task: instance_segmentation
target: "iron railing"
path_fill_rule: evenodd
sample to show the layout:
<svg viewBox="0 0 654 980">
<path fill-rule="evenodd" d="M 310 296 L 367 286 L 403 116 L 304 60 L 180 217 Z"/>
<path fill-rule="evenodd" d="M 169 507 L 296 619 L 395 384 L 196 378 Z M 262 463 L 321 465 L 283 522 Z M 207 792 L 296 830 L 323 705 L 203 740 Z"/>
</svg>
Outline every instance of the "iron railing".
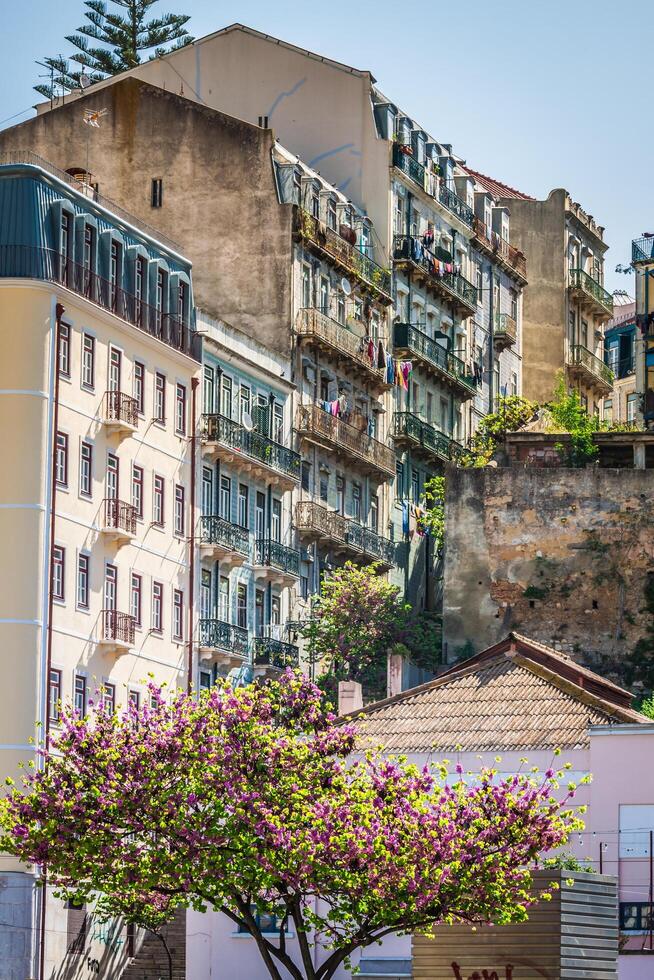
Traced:
<svg viewBox="0 0 654 980">
<path fill-rule="evenodd" d="M 216 619 L 199 619 L 199 645 L 203 647 L 228 651 L 244 658 L 248 656 L 249 641 L 247 629 Z"/>
<path fill-rule="evenodd" d="M 333 259 L 337 261 L 348 273 L 357 277 L 388 300 L 392 299 L 391 272 L 378 265 L 375 261 L 347 241 L 337 232 L 303 209 L 298 207 L 297 211 L 296 228 L 297 232 L 317 245 Z"/>
<path fill-rule="evenodd" d="M 254 665 L 263 666 L 270 666 L 282 670 L 288 667 L 297 667 L 299 663 L 299 650 L 298 646 L 270 637 L 260 636 L 252 639 L 252 657 Z"/>
<path fill-rule="evenodd" d="M 472 313 L 476 310 L 477 300 L 477 291 L 475 286 L 459 273 L 445 271 L 440 267 L 449 263 L 437 260 L 432 251 L 422 244 L 422 240 L 418 236 L 396 235 L 394 241 L 394 250 L 393 254 L 395 262 L 408 261 L 429 273 L 431 284 L 440 289 L 452 298 L 461 301 Z"/>
<path fill-rule="evenodd" d="M 296 427 L 299 432 L 318 437 L 339 449 L 363 461 L 374 468 L 392 476 L 395 472 L 395 456 L 393 450 L 368 434 L 366 430 L 360 429 L 327 412 L 317 404 L 299 406 L 296 419 Z"/>
<path fill-rule="evenodd" d="M 177 316 L 153 307 L 82 265 L 75 262 L 52 249 L 21 245 L 1 245 L 0 250 L 0 278 L 26 278 L 43 280 L 56 283 L 75 292 L 94 304 L 113 313 L 120 318 L 172 348 L 193 357 L 196 361 L 201 361 L 201 338 Z"/>
<path fill-rule="evenodd" d="M 603 360 L 594 354 L 583 345 L 574 345 L 571 351 L 571 362 L 573 366 L 581 367 L 594 378 L 612 387 L 614 379 L 613 371 L 607 366 Z"/>
<path fill-rule="evenodd" d="M 632 262 L 637 263 L 644 263 L 654 262 L 654 236 L 647 236 L 632 241 Z"/>
<path fill-rule="evenodd" d="M 230 551 L 236 552 L 246 557 L 249 555 L 249 534 L 248 530 L 217 515 L 203 515 L 200 519 L 200 540 L 201 544 L 219 545 Z"/>
<path fill-rule="evenodd" d="M 487 226 L 479 217 L 475 216 L 473 225 L 477 242 L 484 246 L 518 274 L 525 281 L 527 277 L 527 267 L 525 255 Z"/>
<path fill-rule="evenodd" d="M 445 183 L 441 181 L 439 189 L 439 200 L 448 210 L 459 218 L 463 223 L 472 228 L 474 221 L 474 213 L 467 203 L 457 195 L 455 191 L 447 187 Z"/>
<path fill-rule="evenodd" d="M 138 402 L 135 398 L 117 390 L 108 390 L 105 394 L 105 408 L 104 417 L 106 421 L 113 422 L 123 422 L 131 426 L 137 427 L 138 421 Z"/>
<path fill-rule="evenodd" d="M 112 497 L 104 499 L 104 527 L 119 530 L 131 535 L 135 535 L 137 526 L 137 509 L 131 504 Z"/>
<path fill-rule="evenodd" d="M 458 455 L 460 448 L 454 440 L 443 433 L 430 423 L 424 421 L 412 413 L 408 412 L 396 412 L 394 416 L 395 439 L 406 439 L 432 453 L 444 459 L 449 460 L 455 459 Z"/>
<path fill-rule="evenodd" d="M 405 350 L 436 368 L 448 377 L 464 387 L 472 395 L 476 393 L 476 387 L 474 379 L 467 371 L 465 363 L 456 355 L 449 351 L 414 325 L 405 323 L 395 323 L 394 328 L 394 347 Z"/>
<path fill-rule="evenodd" d="M 341 356 L 345 355 L 356 363 L 357 367 L 365 369 L 370 379 L 382 386 L 386 386 L 386 370 L 377 367 L 377 359 L 378 345 L 375 343 L 375 357 L 372 362 L 368 356 L 364 340 L 318 309 L 312 308 L 306 308 L 299 311 L 296 327 L 296 333 L 300 336 L 320 341 L 337 354 Z"/>
<path fill-rule="evenodd" d="M 102 636 L 105 641 L 113 641 L 133 646 L 135 641 L 135 632 L 136 622 L 134 616 L 112 609 L 103 609 L 102 614 Z"/>
<path fill-rule="evenodd" d="M 260 462 L 265 464 L 273 469 L 290 477 L 295 480 L 299 480 L 301 459 L 298 453 L 274 441 L 256 430 L 248 431 L 239 423 L 219 414 L 206 414 L 202 416 L 203 438 L 209 442 L 217 442 Z"/>
<path fill-rule="evenodd" d="M 517 342 L 517 324 L 515 319 L 510 315 L 506 313 L 495 313 L 494 338 L 498 340 L 504 340 L 511 344 Z"/>
<path fill-rule="evenodd" d="M 367 527 L 354 521 L 347 521 L 346 542 L 352 547 L 368 556 L 388 564 L 393 564 L 395 560 L 395 543 Z"/>
<path fill-rule="evenodd" d="M 275 568 L 294 576 L 299 576 L 300 566 L 300 553 L 295 549 L 290 548 L 276 541 L 268 539 L 256 539 L 255 544 L 255 563 L 260 566 Z"/>
<path fill-rule="evenodd" d="M 346 542 L 347 526 L 347 521 L 343 516 L 312 500 L 304 500 L 297 502 L 295 510 L 295 526 L 300 531 L 311 532 L 328 539 L 342 542 Z"/>
<path fill-rule="evenodd" d="M 574 289 L 579 290 L 599 303 L 607 313 L 613 314 L 613 297 L 603 286 L 582 269 L 571 269 L 569 274 L 570 276 L 570 286 Z"/>
</svg>

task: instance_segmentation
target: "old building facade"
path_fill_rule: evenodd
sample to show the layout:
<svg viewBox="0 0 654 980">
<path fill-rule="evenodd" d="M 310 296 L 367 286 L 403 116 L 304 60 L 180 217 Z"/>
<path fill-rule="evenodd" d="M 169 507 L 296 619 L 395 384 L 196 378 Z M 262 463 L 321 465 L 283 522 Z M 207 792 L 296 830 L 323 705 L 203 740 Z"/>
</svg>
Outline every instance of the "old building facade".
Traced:
<svg viewBox="0 0 654 980">
<path fill-rule="evenodd" d="M 636 389 L 636 304 L 630 297 L 614 294 L 614 314 L 605 327 L 605 362 L 613 376 L 613 390 L 604 398 L 602 416 L 606 424 L 636 425 L 639 411 L 639 399 Z"/>
</svg>

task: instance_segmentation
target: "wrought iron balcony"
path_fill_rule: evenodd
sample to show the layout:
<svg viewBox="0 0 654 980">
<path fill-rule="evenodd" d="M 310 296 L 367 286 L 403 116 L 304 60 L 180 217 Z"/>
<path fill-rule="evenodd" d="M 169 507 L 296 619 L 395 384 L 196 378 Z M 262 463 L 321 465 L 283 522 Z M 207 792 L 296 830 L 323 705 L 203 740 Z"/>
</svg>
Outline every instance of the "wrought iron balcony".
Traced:
<svg viewBox="0 0 654 980">
<path fill-rule="evenodd" d="M 570 289 L 580 300 L 582 304 L 588 307 L 598 316 L 608 320 L 613 314 L 613 297 L 603 286 L 582 269 L 571 269 L 569 273 L 570 279 Z"/>
<path fill-rule="evenodd" d="M 361 552 L 366 556 L 389 566 L 395 563 L 395 543 L 367 527 L 354 521 L 347 521 L 346 542 L 356 550 Z"/>
<path fill-rule="evenodd" d="M 403 236 L 395 235 L 393 257 L 396 266 L 409 265 L 411 269 L 421 277 L 426 285 L 451 303 L 455 309 L 464 316 L 472 315 L 477 309 L 477 291 L 475 286 L 459 273 L 447 270 L 448 263 L 436 258 L 433 252 L 424 245 L 418 236 Z"/>
<path fill-rule="evenodd" d="M 109 536 L 119 539 L 130 539 L 136 535 L 138 514 L 135 507 L 129 503 L 113 498 L 105 498 L 103 502 L 103 522 L 101 530 Z"/>
<path fill-rule="evenodd" d="M 276 541 L 268 539 L 257 539 L 255 543 L 255 564 L 263 567 L 276 569 L 287 574 L 292 577 L 298 577 L 300 570 L 300 553 L 295 549 L 290 548 Z"/>
<path fill-rule="evenodd" d="M 394 434 L 396 442 L 408 442 L 415 450 L 419 450 L 428 456 L 434 456 L 443 461 L 450 461 L 456 459 L 460 451 L 459 445 L 450 437 L 446 435 L 430 423 L 424 421 L 414 414 L 409 412 L 396 412 L 394 418 Z"/>
<path fill-rule="evenodd" d="M 248 655 L 249 641 L 247 629 L 242 628 L 218 619 L 199 619 L 199 644 L 201 648 L 223 651 L 244 660 Z"/>
<path fill-rule="evenodd" d="M 73 291 L 95 305 L 111 312 L 120 318 L 172 348 L 188 355 L 197 361 L 201 361 L 201 339 L 177 316 L 151 306 L 85 267 L 50 249 L 19 245 L 0 245 L 0 278 L 26 278 L 43 280 L 56 283 Z"/>
<path fill-rule="evenodd" d="M 475 215 L 474 222 L 475 242 L 483 250 L 492 256 L 511 273 L 515 274 L 523 283 L 527 283 L 527 267 L 525 255 L 517 249 L 490 228 L 479 218 Z"/>
<path fill-rule="evenodd" d="M 360 523 L 349 519 L 312 500 L 298 501 L 295 510 L 295 525 L 299 534 L 327 545 L 334 550 L 356 560 L 375 560 L 389 567 L 395 563 L 395 543 Z"/>
<path fill-rule="evenodd" d="M 474 213 L 467 203 L 457 195 L 455 191 L 447 187 L 445 183 L 441 181 L 439 189 L 439 201 L 453 214 L 469 227 L 472 228 L 474 223 Z"/>
<path fill-rule="evenodd" d="M 274 441 L 256 430 L 248 431 L 240 424 L 220 414 L 205 414 L 202 418 L 202 436 L 205 443 L 224 448 L 230 461 L 237 461 L 240 457 L 246 463 L 259 464 L 276 472 L 293 485 L 299 480 L 300 470 L 300 457 L 298 453 Z"/>
<path fill-rule="evenodd" d="M 110 427 L 131 430 L 136 430 L 138 423 L 138 403 L 136 399 L 120 391 L 114 390 L 108 390 L 105 394 L 105 398 L 103 418 L 104 424 Z"/>
<path fill-rule="evenodd" d="M 654 236 L 643 237 L 632 241 L 632 262 L 636 264 L 641 263 L 654 263 Z"/>
<path fill-rule="evenodd" d="M 299 311 L 296 327 L 297 335 L 328 351 L 332 356 L 346 363 L 348 367 L 360 373 L 362 368 L 369 382 L 378 390 L 387 390 L 390 386 L 386 379 L 386 371 L 377 367 L 377 345 L 375 345 L 375 356 L 373 361 L 369 358 L 363 338 L 357 336 L 351 331 L 316 308 L 306 308 Z"/>
<path fill-rule="evenodd" d="M 330 414 L 316 404 L 299 406 L 296 419 L 296 428 L 303 437 L 320 445 L 357 461 L 365 468 L 390 476 L 395 473 L 395 455 L 391 447 L 385 445 L 373 437 L 368 435 L 367 430 L 361 429 Z"/>
<path fill-rule="evenodd" d="M 317 218 L 297 206 L 295 212 L 295 233 L 310 242 L 331 259 L 346 274 L 357 278 L 362 285 L 368 288 L 384 302 L 389 304 L 392 300 L 391 272 L 379 265 L 354 245 L 347 241 L 336 231 L 327 226 Z"/>
<path fill-rule="evenodd" d="M 135 632 L 136 622 L 134 616 L 112 609 L 102 609 L 102 631 L 100 640 L 102 644 L 124 649 L 133 647 L 135 640 Z"/>
<path fill-rule="evenodd" d="M 494 319 L 494 326 L 493 339 L 496 349 L 501 350 L 511 346 L 517 342 L 517 324 L 514 318 L 506 313 L 496 313 Z"/>
<path fill-rule="evenodd" d="M 252 639 L 252 658 L 255 666 L 267 666 L 281 670 L 299 667 L 299 648 L 295 645 L 270 637 L 260 636 Z"/>
<path fill-rule="evenodd" d="M 476 392 L 475 380 L 467 371 L 463 361 L 414 325 L 403 323 L 394 323 L 394 350 L 404 352 L 413 359 L 420 361 L 422 366 L 436 373 L 459 391 L 465 397 L 473 397 Z"/>
<path fill-rule="evenodd" d="M 295 509 L 295 525 L 299 533 L 322 539 L 330 543 L 334 542 L 342 544 L 346 542 L 347 526 L 348 522 L 343 516 L 312 500 L 302 500 L 297 503 Z"/>
<path fill-rule="evenodd" d="M 220 555 L 232 553 L 243 558 L 249 557 L 250 549 L 250 539 L 248 530 L 217 515 L 204 515 L 200 518 L 199 531 L 199 537 L 200 545 L 215 551 Z"/>
<path fill-rule="evenodd" d="M 614 373 L 604 361 L 582 345 L 574 345 L 570 351 L 569 369 L 571 373 L 581 378 L 582 382 L 605 393 L 609 392 L 613 389 Z"/>
</svg>

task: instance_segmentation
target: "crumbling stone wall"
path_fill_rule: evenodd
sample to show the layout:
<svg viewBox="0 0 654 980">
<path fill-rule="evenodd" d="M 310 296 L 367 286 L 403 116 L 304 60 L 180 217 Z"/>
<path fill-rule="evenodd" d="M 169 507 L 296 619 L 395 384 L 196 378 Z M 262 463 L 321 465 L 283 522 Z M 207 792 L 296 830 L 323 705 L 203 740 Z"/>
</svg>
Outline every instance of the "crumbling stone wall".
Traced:
<svg viewBox="0 0 654 980">
<path fill-rule="evenodd" d="M 649 471 L 598 469 L 537 469 L 485 468 L 453 470 L 448 477 L 446 500 L 446 532 L 443 611 L 444 656 L 448 663 L 486 648 L 514 629 L 552 646 L 636 691 L 654 687 L 654 602 L 650 601 L 654 586 L 654 515 L 651 509 L 654 487 L 654 474 Z"/>
</svg>

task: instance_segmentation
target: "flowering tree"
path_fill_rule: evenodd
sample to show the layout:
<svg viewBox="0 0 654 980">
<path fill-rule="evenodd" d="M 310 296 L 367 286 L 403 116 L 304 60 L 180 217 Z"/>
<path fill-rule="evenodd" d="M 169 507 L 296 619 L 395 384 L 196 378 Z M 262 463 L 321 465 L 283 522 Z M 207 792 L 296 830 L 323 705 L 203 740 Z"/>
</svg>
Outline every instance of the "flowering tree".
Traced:
<svg viewBox="0 0 654 980">
<path fill-rule="evenodd" d="M 557 803 L 552 771 L 541 780 L 519 775 L 503 781 L 491 770 L 469 787 L 460 771 L 449 784 L 445 768 L 423 769 L 367 752 L 354 757 L 355 731 L 351 725 L 338 726 L 322 711 L 320 693 L 306 678 L 288 671 L 279 682 L 235 690 L 221 685 L 195 698 L 180 694 L 170 705 L 153 689 L 153 705 L 131 706 L 122 717 L 99 705 L 89 720 L 68 712 L 41 769 L 33 769 L 2 803 L 0 847 L 25 861 L 47 866 L 48 879 L 62 895 L 88 901 L 104 894 L 105 908 L 127 911 L 132 921 L 154 924 L 180 907 L 219 910 L 252 935 L 271 978 L 281 980 L 284 970 L 295 980 L 328 980 L 353 952 L 393 932 L 426 929 L 439 922 L 512 922 L 526 918 L 531 880 L 529 869 L 540 853 L 560 846 L 582 823 L 568 806 L 572 789 Z M 274 913 L 280 924 L 277 938 L 261 932 L 254 911 Z M 318 936 L 322 952 L 315 966 L 311 945 Z M 298 941 L 290 947 L 285 930 L 292 924 Z"/>
</svg>

